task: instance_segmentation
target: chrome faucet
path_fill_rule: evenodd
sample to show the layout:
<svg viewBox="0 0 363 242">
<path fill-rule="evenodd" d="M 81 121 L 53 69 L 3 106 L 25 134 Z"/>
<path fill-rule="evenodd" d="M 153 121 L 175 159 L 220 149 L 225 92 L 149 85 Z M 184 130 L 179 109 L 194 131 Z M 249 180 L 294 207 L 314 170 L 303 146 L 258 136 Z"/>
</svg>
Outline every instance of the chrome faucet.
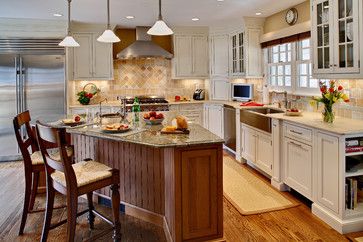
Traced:
<svg viewBox="0 0 363 242">
<path fill-rule="evenodd" d="M 118 95 L 117 100 L 121 101 L 121 107 L 120 112 L 121 112 L 120 114 L 123 121 L 126 121 L 127 119 L 127 112 L 126 103 L 127 105 L 126 100 L 128 99 L 124 96 L 119 96 Z"/>
<path fill-rule="evenodd" d="M 283 94 L 284 96 L 284 101 L 283 99 L 284 107 L 285 108 L 287 109 L 288 107 L 288 102 L 289 104 L 287 96 L 287 91 L 273 91 L 270 93 L 279 94 Z"/>
<path fill-rule="evenodd" d="M 105 98 L 105 99 L 99 102 L 99 116 L 101 119 L 102 115 L 102 103 L 105 102 L 107 103 L 107 98 Z"/>
</svg>

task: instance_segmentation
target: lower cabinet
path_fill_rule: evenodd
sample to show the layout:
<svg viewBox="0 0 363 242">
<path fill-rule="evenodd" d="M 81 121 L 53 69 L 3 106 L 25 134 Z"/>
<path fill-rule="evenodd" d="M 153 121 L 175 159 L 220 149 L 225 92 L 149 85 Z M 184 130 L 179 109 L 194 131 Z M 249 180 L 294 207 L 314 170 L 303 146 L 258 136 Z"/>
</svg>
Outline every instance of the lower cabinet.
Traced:
<svg viewBox="0 0 363 242">
<path fill-rule="evenodd" d="M 215 104 L 205 104 L 204 107 L 204 127 L 213 133 L 222 138 L 224 137 L 224 124 L 223 109 L 223 105 Z"/>
<path fill-rule="evenodd" d="M 338 137 L 333 136 L 318 132 L 317 137 L 318 144 L 317 145 L 317 198 L 318 202 L 322 205 L 336 213 L 339 213 L 339 189 L 337 189 L 339 186 L 339 173 L 340 175 L 339 166 L 339 141 Z"/>
<path fill-rule="evenodd" d="M 308 198 L 312 200 L 312 166 L 313 158 L 312 147 L 303 143 L 294 140 L 286 137 L 284 139 L 284 161 L 285 167 L 284 182 L 289 186 L 303 195 Z"/>
<path fill-rule="evenodd" d="M 272 137 L 266 133 L 253 129 L 242 124 L 241 127 L 241 143 L 242 157 L 247 160 L 251 162 L 255 165 L 261 170 L 268 174 L 268 175 L 272 175 L 273 151 L 272 141 Z"/>
</svg>

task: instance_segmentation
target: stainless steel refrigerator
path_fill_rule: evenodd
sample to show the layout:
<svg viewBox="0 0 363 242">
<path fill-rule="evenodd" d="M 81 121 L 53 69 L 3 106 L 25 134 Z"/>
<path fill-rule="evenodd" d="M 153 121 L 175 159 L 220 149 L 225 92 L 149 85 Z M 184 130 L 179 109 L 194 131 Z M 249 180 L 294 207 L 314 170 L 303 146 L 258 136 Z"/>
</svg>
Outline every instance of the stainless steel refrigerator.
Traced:
<svg viewBox="0 0 363 242">
<path fill-rule="evenodd" d="M 12 120 L 15 115 L 26 110 L 30 111 L 33 123 L 39 119 L 46 121 L 55 120 L 66 113 L 65 93 L 66 88 L 65 81 L 65 62 L 64 49 L 59 48 L 54 43 L 44 46 L 44 42 L 33 40 L 29 41 L 11 40 L 7 40 L 7 45 L 4 44 L 4 40 L 0 40 L 0 161 L 16 160 L 21 158 L 18 148 L 13 128 Z"/>
</svg>

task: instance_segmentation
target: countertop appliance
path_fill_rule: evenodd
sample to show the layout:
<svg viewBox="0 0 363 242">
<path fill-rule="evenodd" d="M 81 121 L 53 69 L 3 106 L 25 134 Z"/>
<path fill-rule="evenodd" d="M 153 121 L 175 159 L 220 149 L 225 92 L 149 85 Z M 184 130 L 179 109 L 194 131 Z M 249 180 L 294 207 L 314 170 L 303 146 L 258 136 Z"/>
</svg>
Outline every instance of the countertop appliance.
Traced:
<svg viewBox="0 0 363 242">
<path fill-rule="evenodd" d="M 235 153 L 236 151 L 236 109 L 233 107 L 228 105 L 224 105 L 223 116 L 224 114 L 224 134 L 225 146 L 231 151 Z"/>
<path fill-rule="evenodd" d="M 193 95 L 193 99 L 196 100 L 204 100 L 205 98 L 205 90 L 203 89 L 196 89 L 196 90 Z"/>
<path fill-rule="evenodd" d="M 32 123 L 39 119 L 46 121 L 54 120 L 65 115 L 66 111 L 65 84 L 65 52 L 64 48 L 58 46 L 60 39 L 0 39 L 0 88 L 1 92 L 0 101 L 0 161 L 17 160 L 21 159 L 13 128 L 12 119 L 19 113 L 29 109 L 32 117 Z"/>
<path fill-rule="evenodd" d="M 254 86 L 253 84 L 238 83 L 234 83 L 233 85 L 232 83 L 232 100 L 239 101 L 243 101 L 241 102 L 253 100 Z"/>
</svg>

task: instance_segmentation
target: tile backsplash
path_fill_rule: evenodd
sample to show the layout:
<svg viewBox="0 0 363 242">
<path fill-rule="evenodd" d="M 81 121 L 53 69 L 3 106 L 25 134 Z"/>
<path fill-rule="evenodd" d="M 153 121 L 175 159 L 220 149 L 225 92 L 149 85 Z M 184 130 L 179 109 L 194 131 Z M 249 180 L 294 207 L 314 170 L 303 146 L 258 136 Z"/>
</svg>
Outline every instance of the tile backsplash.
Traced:
<svg viewBox="0 0 363 242">
<path fill-rule="evenodd" d="M 116 101 L 117 96 L 155 95 L 166 97 L 168 99 L 173 99 L 177 95 L 184 96 L 191 98 L 196 88 L 206 88 L 205 80 L 173 80 L 171 77 L 171 61 L 161 58 L 156 58 L 148 59 L 114 60 L 114 80 L 106 81 L 92 81 L 101 91 L 100 95 L 90 102 L 96 103 L 101 99 L 106 98 L 110 101 Z M 71 83 L 73 92 L 70 96 L 70 104 L 77 104 L 77 98 L 75 94 L 83 89 L 83 86 L 91 81 L 72 81 Z"/>
</svg>

